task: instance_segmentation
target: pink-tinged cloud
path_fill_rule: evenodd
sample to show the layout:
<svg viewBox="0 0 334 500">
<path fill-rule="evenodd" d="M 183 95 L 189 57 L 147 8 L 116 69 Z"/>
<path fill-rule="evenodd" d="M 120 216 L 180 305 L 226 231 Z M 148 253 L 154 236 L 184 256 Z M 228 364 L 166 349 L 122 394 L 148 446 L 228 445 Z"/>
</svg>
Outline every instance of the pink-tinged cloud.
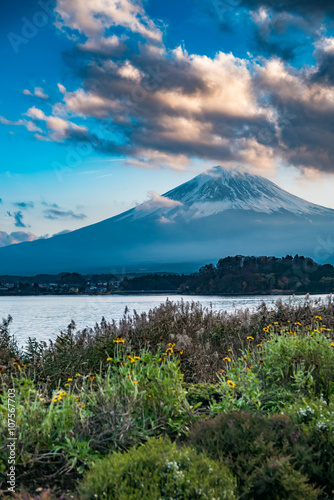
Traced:
<svg viewBox="0 0 334 500">
<path fill-rule="evenodd" d="M 20 243 L 25 242 L 35 241 L 38 237 L 32 233 L 29 232 L 19 231 L 8 233 L 4 231 L 0 231 L 0 247 L 7 246 L 12 244 L 16 244 Z"/>
<path fill-rule="evenodd" d="M 153 191 L 149 191 L 148 194 L 150 198 L 148 201 L 136 207 L 136 211 L 143 211 L 154 210 L 162 208 L 170 208 L 184 205 L 180 202 L 164 196 L 162 196 L 157 193 Z"/>
</svg>

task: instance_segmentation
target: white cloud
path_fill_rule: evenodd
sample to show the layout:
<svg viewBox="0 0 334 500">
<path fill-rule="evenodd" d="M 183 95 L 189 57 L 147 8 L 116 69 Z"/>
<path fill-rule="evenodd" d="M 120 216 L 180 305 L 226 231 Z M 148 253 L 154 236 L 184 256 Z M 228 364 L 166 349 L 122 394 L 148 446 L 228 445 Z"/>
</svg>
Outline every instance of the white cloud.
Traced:
<svg viewBox="0 0 334 500">
<path fill-rule="evenodd" d="M 122 42 L 128 38 L 124 36 L 120 37 L 113 35 L 112 36 L 87 39 L 87 41 L 83 44 L 79 44 L 78 46 L 82 51 L 87 52 L 91 52 L 96 54 L 109 55 L 113 53 L 116 50 L 122 49 L 123 45 Z"/>
<path fill-rule="evenodd" d="M 167 153 L 156 150 L 150 149 L 137 150 L 137 157 L 129 158 L 122 162 L 127 166 L 130 166 L 138 168 L 153 169 L 157 169 L 166 168 L 175 170 L 180 171 L 184 171 L 192 164 L 191 159 L 187 155 Z"/>
<path fill-rule="evenodd" d="M 41 129 L 34 123 L 30 121 L 21 119 L 17 121 L 12 121 L 0 116 L 0 123 L 11 126 L 23 126 L 30 132 L 42 132 L 42 129 Z"/>
<path fill-rule="evenodd" d="M 88 133 L 88 128 L 81 126 L 79 126 L 74 123 L 64 119 L 57 116 L 48 116 L 41 110 L 35 107 L 31 107 L 27 112 L 26 115 L 31 118 L 41 121 L 44 121 L 46 126 L 51 132 L 50 138 L 56 142 L 60 142 L 67 138 L 72 130 L 73 131 L 83 133 Z M 41 136 L 34 136 L 39 140 L 43 140 Z"/>
<path fill-rule="evenodd" d="M 58 27 L 67 27 L 76 30 L 90 38 L 95 38 L 99 36 L 104 36 L 106 29 L 112 26 L 120 26 L 134 33 L 138 33 L 147 39 L 151 39 L 157 41 L 161 41 L 162 35 L 160 30 L 146 14 L 143 7 L 139 1 L 121 0 L 57 0 L 56 12 L 59 14 Z"/>
<path fill-rule="evenodd" d="M 109 99 L 90 92 L 86 92 L 82 89 L 78 89 L 77 91 L 65 93 L 64 97 L 65 105 L 65 112 L 72 112 L 79 116 L 89 116 L 97 118 L 107 117 L 116 111 L 121 109 L 120 105 L 117 100 L 111 98 Z"/>
<path fill-rule="evenodd" d="M 30 91 L 26 89 L 22 93 L 26 95 L 38 97 L 44 100 L 50 99 L 49 98 L 49 97 L 44 91 L 41 87 L 35 87 L 33 93 Z"/>
<path fill-rule="evenodd" d="M 175 221 L 173 221 L 163 216 L 162 215 L 159 219 L 159 222 L 162 224 L 168 224 L 175 223 Z"/>
<path fill-rule="evenodd" d="M 118 69 L 118 73 L 122 78 L 132 80 L 135 82 L 140 82 L 141 78 L 141 74 L 139 70 L 135 67 L 132 65 L 130 61 L 125 61 L 125 63 Z"/>
<path fill-rule="evenodd" d="M 315 42 L 315 48 L 320 51 L 333 54 L 334 52 L 334 37 L 322 37 L 321 39 Z"/>
<path fill-rule="evenodd" d="M 142 204 L 137 206 L 135 210 L 141 211 L 152 210 L 156 210 L 162 208 L 170 208 L 183 205 L 181 202 L 174 200 L 164 196 L 162 196 L 157 193 L 153 191 L 149 191 L 148 194 L 150 198 L 149 201 L 145 202 Z"/>
<path fill-rule="evenodd" d="M 62 84 L 58 83 L 57 85 L 60 92 L 64 94 L 66 93 L 66 89 Z"/>
</svg>

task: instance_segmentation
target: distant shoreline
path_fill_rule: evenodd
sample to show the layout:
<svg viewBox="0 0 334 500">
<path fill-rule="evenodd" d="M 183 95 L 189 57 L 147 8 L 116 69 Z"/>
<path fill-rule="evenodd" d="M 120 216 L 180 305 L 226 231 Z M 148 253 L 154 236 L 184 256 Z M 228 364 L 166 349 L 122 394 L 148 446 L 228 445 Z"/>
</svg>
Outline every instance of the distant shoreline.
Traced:
<svg viewBox="0 0 334 500">
<path fill-rule="evenodd" d="M 188 274 L 156 273 L 144 274 L 140 273 L 127 275 L 111 274 L 82 275 L 75 272 L 56 275 L 37 275 L 32 277 L 18 276 L 0 276 L 0 296 L 68 296 L 79 295 L 84 296 L 125 295 L 152 295 L 163 294 L 191 296 L 259 296 L 264 295 L 281 296 L 313 294 L 329 294 L 334 293 L 334 268 L 331 264 L 320 265 L 311 259 L 303 256 L 288 256 L 280 258 L 272 257 L 247 257 L 239 255 L 220 259 L 216 265 L 210 264 L 201 267 L 196 273 Z"/>
<path fill-rule="evenodd" d="M 305 292 L 286 291 L 268 292 L 240 293 L 229 294 L 227 293 L 216 294 L 200 293 L 182 293 L 179 291 L 156 291 L 132 291 L 112 293 L 89 294 L 85 293 L 74 293 L 54 294 L 50 293 L 30 294 L 24 294 L 20 293 L 14 294 L 0 294 L 0 298 L 3 297 L 74 297 L 88 297 L 131 296 L 135 295 L 142 296 L 154 296 L 161 295 L 182 296 L 189 297 L 193 296 L 210 297 L 235 297 L 270 296 L 301 296 L 308 295 L 312 296 L 317 295 L 332 295 L 329 293 L 325 293 L 321 291 Z"/>
</svg>

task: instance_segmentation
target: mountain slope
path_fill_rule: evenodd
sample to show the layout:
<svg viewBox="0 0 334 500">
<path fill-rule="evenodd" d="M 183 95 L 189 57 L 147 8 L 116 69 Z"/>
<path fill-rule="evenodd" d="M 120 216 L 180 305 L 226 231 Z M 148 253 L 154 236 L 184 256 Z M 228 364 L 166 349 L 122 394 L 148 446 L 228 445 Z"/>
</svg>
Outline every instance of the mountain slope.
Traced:
<svg viewBox="0 0 334 500">
<path fill-rule="evenodd" d="M 117 216 L 67 234 L 48 239 L 0 248 L 0 274 L 18 274 L 53 273 L 65 271 L 90 272 L 112 272 L 150 270 L 187 271 L 196 270 L 199 265 L 230 255 L 281 255 L 298 253 L 309 256 L 318 261 L 333 262 L 334 249 L 328 248 L 328 241 L 334 241 L 334 211 L 308 202 L 290 194 L 264 178 L 219 167 L 215 167 L 161 196 L 153 195 L 151 200 Z"/>
</svg>

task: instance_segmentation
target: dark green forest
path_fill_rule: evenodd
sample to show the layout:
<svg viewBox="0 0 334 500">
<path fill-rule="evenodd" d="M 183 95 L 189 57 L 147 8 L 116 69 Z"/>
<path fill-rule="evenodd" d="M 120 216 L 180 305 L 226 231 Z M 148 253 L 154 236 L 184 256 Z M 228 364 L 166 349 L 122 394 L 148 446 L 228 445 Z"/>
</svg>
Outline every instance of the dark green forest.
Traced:
<svg viewBox="0 0 334 500">
<path fill-rule="evenodd" d="M 121 282 L 119 289 L 124 292 L 138 291 L 176 291 L 186 294 L 257 294 L 280 293 L 332 293 L 334 289 L 334 268 L 331 264 L 319 265 L 310 258 L 296 255 L 295 257 L 287 256 L 282 258 L 270 257 L 247 257 L 239 255 L 220 259 L 217 265 L 211 264 L 205 265 L 196 273 L 186 276 L 168 274 L 164 275 L 150 274 L 129 279 L 125 277 Z"/>
</svg>

